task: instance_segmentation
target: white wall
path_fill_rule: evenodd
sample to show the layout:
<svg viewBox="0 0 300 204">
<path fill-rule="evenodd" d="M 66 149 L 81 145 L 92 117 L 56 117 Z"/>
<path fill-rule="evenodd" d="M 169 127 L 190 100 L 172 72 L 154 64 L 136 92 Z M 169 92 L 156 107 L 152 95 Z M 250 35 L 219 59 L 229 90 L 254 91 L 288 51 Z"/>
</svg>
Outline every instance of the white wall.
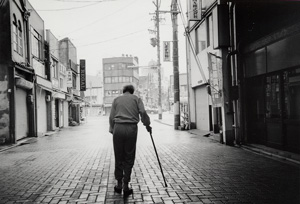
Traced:
<svg viewBox="0 0 300 204">
<path fill-rule="evenodd" d="M 64 119 L 64 127 L 68 127 L 69 125 L 68 116 L 69 118 L 68 103 L 67 101 L 63 101 L 63 105 Z"/>
<path fill-rule="evenodd" d="M 29 127 L 28 126 L 28 115 L 26 103 L 27 95 L 26 91 L 22 89 L 18 88 L 16 90 L 16 113 L 16 131 L 15 129 L 16 138 L 17 140 L 28 136 Z"/>
<path fill-rule="evenodd" d="M 45 90 L 44 90 L 39 87 L 38 86 L 36 91 L 37 103 L 37 128 L 38 136 L 42 136 L 43 134 L 47 132 L 47 119 L 46 98 L 46 94 Z"/>
<path fill-rule="evenodd" d="M 209 131 L 209 97 L 210 97 L 207 93 L 206 86 L 202 86 L 195 89 L 195 95 L 196 113 L 196 125 L 197 129 Z"/>
</svg>

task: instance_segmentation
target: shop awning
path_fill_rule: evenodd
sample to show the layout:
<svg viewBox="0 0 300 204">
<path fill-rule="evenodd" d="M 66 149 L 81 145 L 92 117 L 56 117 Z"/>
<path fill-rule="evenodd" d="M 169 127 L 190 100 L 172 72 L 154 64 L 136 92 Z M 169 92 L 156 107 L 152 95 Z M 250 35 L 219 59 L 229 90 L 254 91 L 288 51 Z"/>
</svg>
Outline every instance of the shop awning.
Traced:
<svg viewBox="0 0 300 204">
<path fill-rule="evenodd" d="M 64 99 L 66 99 L 66 94 L 64 93 L 53 90 L 52 95 L 53 98 Z"/>
<path fill-rule="evenodd" d="M 37 85 L 41 88 L 50 92 L 53 92 L 52 83 L 49 81 L 41 77 L 40 78 L 37 74 L 36 79 Z"/>
</svg>

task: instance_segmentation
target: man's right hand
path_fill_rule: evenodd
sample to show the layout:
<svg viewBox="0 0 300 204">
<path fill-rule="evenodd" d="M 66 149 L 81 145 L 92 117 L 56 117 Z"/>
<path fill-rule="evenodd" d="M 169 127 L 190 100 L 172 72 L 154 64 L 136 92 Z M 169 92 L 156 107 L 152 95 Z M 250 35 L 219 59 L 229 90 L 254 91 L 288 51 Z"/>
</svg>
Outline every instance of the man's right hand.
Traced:
<svg viewBox="0 0 300 204">
<path fill-rule="evenodd" d="M 149 124 L 148 126 L 146 126 L 147 131 L 151 134 L 152 134 L 152 128 Z"/>
</svg>

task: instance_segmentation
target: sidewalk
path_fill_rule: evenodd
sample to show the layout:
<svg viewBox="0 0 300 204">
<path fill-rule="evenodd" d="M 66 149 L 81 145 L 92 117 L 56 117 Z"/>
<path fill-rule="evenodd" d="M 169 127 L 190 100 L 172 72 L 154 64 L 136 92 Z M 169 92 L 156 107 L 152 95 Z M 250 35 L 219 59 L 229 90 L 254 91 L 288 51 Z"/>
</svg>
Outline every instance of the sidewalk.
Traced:
<svg viewBox="0 0 300 204">
<path fill-rule="evenodd" d="M 2 152 L 18 146 L 21 146 L 22 145 L 31 143 L 36 142 L 39 137 L 26 137 L 24 138 L 23 138 L 15 142 L 17 143 L 13 144 L 6 144 L 0 145 L 0 152 Z M 54 130 L 56 131 L 50 131 L 44 134 L 42 137 L 47 136 L 49 136 L 54 134 L 59 130 Z"/>
<path fill-rule="evenodd" d="M 246 144 L 239 146 L 239 147 L 247 151 L 249 151 L 269 157 L 283 161 L 291 162 L 297 165 L 300 165 L 300 155 L 298 154 L 293 153 L 268 147 L 263 145 L 255 144 Z M 173 113 L 167 112 L 163 112 L 162 117 L 162 119 L 158 119 L 158 114 L 150 115 L 151 120 L 153 120 L 156 122 L 170 126 L 174 126 L 174 117 Z M 199 136 L 204 136 L 209 138 L 212 140 L 219 142 L 219 136 L 208 131 L 205 131 L 197 129 L 192 129 L 187 131 L 191 134 L 193 134 Z"/>
</svg>

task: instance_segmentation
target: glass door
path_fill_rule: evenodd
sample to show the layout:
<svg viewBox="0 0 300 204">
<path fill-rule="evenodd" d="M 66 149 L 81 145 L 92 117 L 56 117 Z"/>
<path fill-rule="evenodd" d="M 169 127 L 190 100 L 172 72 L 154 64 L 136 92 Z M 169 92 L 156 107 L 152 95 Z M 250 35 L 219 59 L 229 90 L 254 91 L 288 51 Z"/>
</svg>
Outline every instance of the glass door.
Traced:
<svg viewBox="0 0 300 204">
<path fill-rule="evenodd" d="M 266 144 L 265 120 L 265 105 L 264 88 L 263 90 L 264 84 L 264 77 L 260 76 L 259 77 L 249 78 L 247 80 L 246 84 L 247 88 L 246 101 L 246 113 L 247 121 L 245 125 L 247 126 L 247 140 L 251 143 Z"/>
<path fill-rule="evenodd" d="M 283 144 L 283 139 L 282 135 L 283 131 L 282 126 L 282 98 L 281 100 L 282 95 L 281 80 L 282 82 L 281 75 L 279 74 L 273 74 L 275 75 L 267 76 L 266 79 L 265 91 L 266 97 L 266 112 L 265 110 L 266 118 L 266 122 L 267 140 L 267 144 L 274 147 L 281 148 Z"/>
<path fill-rule="evenodd" d="M 284 113 L 283 111 L 284 122 L 285 145 L 287 150 L 293 152 L 300 153 L 300 127 L 299 129 L 300 123 L 300 68 L 299 68 L 287 71 L 284 72 Z"/>
</svg>

